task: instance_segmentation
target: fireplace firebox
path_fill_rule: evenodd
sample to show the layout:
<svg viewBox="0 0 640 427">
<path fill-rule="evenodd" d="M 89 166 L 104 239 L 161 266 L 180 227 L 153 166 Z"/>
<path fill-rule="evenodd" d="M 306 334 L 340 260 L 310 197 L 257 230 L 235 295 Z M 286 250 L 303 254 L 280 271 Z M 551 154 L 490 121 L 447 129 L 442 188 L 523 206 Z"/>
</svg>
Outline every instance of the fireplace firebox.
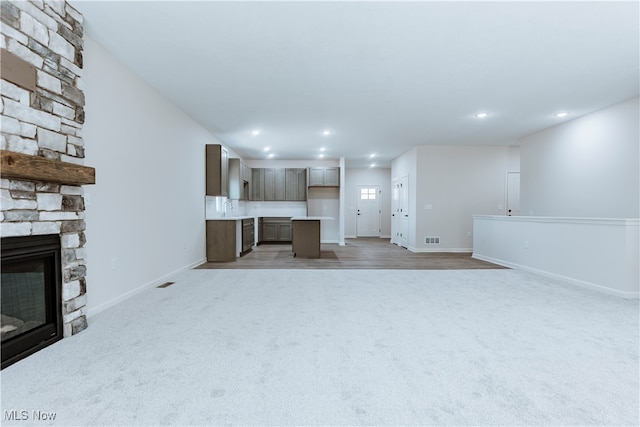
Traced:
<svg viewBox="0 0 640 427">
<path fill-rule="evenodd" d="M 59 235 L 40 235 L 36 236 L 12 237 L 1 238 L 1 365 L 2 369 L 47 346 L 61 339 L 63 335 L 61 308 L 61 247 Z"/>
</svg>

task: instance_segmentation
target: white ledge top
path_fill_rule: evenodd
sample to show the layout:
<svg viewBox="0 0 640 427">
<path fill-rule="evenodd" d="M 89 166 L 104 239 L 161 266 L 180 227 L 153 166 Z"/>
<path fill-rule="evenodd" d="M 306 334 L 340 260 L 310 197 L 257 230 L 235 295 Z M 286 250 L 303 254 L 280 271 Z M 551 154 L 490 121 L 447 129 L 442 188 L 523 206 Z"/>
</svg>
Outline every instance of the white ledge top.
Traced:
<svg viewBox="0 0 640 427">
<path fill-rule="evenodd" d="M 572 217 L 554 217 L 532 216 L 516 216 L 494 215 L 473 215 L 473 220 L 503 221 L 526 222 L 551 223 L 563 223 L 586 224 L 612 225 L 631 226 L 640 226 L 640 218 L 594 218 Z"/>
<path fill-rule="evenodd" d="M 292 221 L 297 220 L 334 220 L 334 218 L 333 217 L 321 216 L 297 216 L 291 218 Z"/>
<path fill-rule="evenodd" d="M 253 219 L 256 217 L 252 216 L 234 216 L 232 217 L 220 217 L 206 218 L 207 221 L 234 221 L 248 219 Z"/>
</svg>

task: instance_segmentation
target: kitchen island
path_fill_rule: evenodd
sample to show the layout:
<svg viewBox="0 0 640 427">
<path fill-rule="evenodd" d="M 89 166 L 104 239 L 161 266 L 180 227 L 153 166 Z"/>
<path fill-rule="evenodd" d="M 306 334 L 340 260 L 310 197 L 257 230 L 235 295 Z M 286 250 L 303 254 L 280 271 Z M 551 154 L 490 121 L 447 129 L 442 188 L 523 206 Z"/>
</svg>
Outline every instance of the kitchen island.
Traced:
<svg viewBox="0 0 640 427">
<path fill-rule="evenodd" d="M 294 257 L 309 258 L 321 258 L 320 239 L 321 235 L 320 230 L 322 220 L 333 220 L 333 217 L 311 216 L 300 216 L 291 218 L 292 228 L 292 249 Z"/>
</svg>

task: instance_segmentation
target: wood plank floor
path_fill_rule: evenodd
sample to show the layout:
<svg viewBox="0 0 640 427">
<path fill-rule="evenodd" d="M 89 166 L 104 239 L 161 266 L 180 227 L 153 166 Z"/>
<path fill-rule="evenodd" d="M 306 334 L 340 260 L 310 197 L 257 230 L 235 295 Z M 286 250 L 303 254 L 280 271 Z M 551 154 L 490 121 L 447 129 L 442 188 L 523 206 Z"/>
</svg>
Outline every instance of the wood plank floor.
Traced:
<svg viewBox="0 0 640 427">
<path fill-rule="evenodd" d="M 390 243 L 388 239 L 372 238 L 359 238 L 357 239 L 346 239 L 346 246 L 341 246 L 334 244 L 321 244 L 321 259 L 306 259 L 293 257 L 291 245 L 265 244 L 254 247 L 253 251 L 233 262 L 207 262 L 195 268 L 202 269 L 415 269 L 438 270 L 461 269 L 499 269 L 504 267 L 471 258 L 471 253 L 414 253 L 398 246 Z"/>
</svg>

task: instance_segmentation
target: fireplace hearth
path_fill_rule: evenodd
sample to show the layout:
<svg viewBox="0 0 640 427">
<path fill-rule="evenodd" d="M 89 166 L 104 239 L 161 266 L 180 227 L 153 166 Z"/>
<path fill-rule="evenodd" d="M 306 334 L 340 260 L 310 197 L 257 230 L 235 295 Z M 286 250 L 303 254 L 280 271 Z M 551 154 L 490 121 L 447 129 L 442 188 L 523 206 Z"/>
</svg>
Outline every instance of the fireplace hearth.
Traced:
<svg viewBox="0 0 640 427">
<path fill-rule="evenodd" d="M 61 307 L 61 247 L 59 234 L 2 238 L 1 255 L 1 320 L 0 324 L 1 340 L 2 369 L 43 348 L 63 338 L 63 329 Z"/>
</svg>

